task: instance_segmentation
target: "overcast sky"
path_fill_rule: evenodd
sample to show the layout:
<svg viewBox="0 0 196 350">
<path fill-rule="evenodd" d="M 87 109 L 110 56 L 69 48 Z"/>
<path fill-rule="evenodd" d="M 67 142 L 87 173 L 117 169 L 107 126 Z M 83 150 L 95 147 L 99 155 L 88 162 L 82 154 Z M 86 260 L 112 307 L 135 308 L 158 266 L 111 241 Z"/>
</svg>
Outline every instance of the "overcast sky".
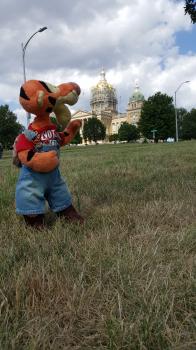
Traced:
<svg viewBox="0 0 196 350">
<path fill-rule="evenodd" d="M 55 84 L 71 81 L 75 81 L 81 86 L 82 94 L 74 109 L 90 110 L 89 101 L 91 87 L 98 82 L 101 69 L 105 68 L 107 80 L 116 88 L 119 101 L 119 112 L 125 112 L 128 101 L 133 92 L 135 80 L 139 81 L 140 88 L 146 99 L 158 91 L 172 95 L 182 81 L 190 80 L 190 83 L 184 84 L 177 93 L 177 107 L 196 108 L 196 25 L 192 25 L 189 16 L 184 16 L 184 1 L 164 0 L 74 0 L 70 1 L 64 0 L 35 0 L 31 1 L 23 0 L 0 0 L 0 78 L 0 104 L 9 104 L 10 108 L 17 114 L 19 121 L 25 124 L 25 115 L 18 102 L 19 89 L 23 81 L 22 58 L 21 42 L 25 44 L 29 37 L 41 27 L 45 26 L 49 28 L 41 33 L 36 34 L 30 42 L 26 51 L 26 69 L 27 79 L 39 79 Z"/>
</svg>

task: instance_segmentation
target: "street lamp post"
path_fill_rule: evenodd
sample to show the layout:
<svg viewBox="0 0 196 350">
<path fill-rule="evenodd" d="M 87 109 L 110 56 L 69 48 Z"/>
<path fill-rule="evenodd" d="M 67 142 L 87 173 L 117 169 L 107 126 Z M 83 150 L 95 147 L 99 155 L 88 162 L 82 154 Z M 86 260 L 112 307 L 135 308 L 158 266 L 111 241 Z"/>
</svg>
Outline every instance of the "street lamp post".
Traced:
<svg viewBox="0 0 196 350">
<path fill-rule="evenodd" d="M 175 118 L 176 134 L 176 142 L 180 141 L 179 140 L 178 133 L 178 120 L 177 105 L 177 98 L 176 98 L 178 90 L 180 89 L 183 84 L 188 83 L 191 81 L 185 81 L 181 83 L 180 84 L 176 90 L 174 94 L 175 98 L 174 100 L 175 106 Z"/>
<path fill-rule="evenodd" d="M 155 144 L 155 135 L 157 131 L 158 130 L 154 129 L 150 131 L 153 133 L 153 140 Z"/>
<path fill-rule="evenodd" d="M 23 68 L 23 72 L 24 84 L 26 81 L 26 75 L 25 58 L 25 54 L 27 46 L 32 38 L 38 33 L 42 32 L 47 29 L 47 27 L 43 27 L 41 28 L 31 35 L 30 37 L 24 45 L 23 43 L 21 44 L 22 48 L 22 56 Z M 27 127 L 29 124 L 31 116 L 30 113 L 27 113 Z"/>
</svg>

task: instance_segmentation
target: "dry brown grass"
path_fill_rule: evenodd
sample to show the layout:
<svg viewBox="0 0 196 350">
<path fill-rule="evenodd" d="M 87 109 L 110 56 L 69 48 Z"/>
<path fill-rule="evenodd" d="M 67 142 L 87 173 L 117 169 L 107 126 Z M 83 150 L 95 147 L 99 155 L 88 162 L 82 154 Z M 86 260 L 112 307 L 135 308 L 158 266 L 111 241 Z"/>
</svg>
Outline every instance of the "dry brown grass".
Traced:
<svg viewBox="0 0 196 350">
<path fill-rule="evenodd" d="M 195 234 L 196 182 L 195 142 L 186 142 L 173 145 L 115 145 L 68 149 L 62 152 L 62 172 L 67 178 L 76 205 L 86 217 L 85 226 L 67 225 L 48 213 L 48 227 L 41 233 L 25 227 L 22 220 L 14 215 L 14 194 L 17 171 L 10 163 L 10 158 L 0 161 L 0 207 L 1 211 L 0 238 L 0 349 L 45 349 L 83 349 L 87 350 L 100 349 L 128 349 L 132 350 L 196 349 L 195 326 L 195 264 L 196 238 Z"/>
</svg>

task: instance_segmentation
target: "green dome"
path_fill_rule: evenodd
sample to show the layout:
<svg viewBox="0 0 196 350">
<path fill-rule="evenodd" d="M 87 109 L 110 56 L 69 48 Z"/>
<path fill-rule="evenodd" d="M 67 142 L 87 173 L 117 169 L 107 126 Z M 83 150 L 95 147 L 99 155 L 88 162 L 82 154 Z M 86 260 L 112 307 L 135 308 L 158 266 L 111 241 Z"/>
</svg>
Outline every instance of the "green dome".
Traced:
<svg viewBox="0 0 196 350">
<path fill-rule="evenodd" d="M 143 101 L 144 101 L 144 95 L 140 92 L 136 92 L 138 93 L 134 93 L 130 99 L 130 102 Z"/>
<path fill-rule="evenodd" d="M 137 83 L 136 82 L 136 86 L 133 94 L 130 99 L 130 102 L 143 101 L 144 101 L 144 96 L 139 89 L 139 87 Z"/>
</svg>

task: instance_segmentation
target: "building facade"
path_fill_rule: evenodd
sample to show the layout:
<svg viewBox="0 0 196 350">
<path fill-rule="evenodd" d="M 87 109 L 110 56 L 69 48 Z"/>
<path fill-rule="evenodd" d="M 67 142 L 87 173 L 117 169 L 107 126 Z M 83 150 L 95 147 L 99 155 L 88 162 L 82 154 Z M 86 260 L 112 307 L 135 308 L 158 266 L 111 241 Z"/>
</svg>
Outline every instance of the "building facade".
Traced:
<svg viewBox="0 0 196 350">
<path fill-rule="evenodd" d="M 82 137 L 84 123 L 90 118 L 95 117 L 99 119 L 106 127 L 106 140 L 108 140 L 109 136 L 113 134 L 117 134 L 120 127 L 122 123 L 127 122 L 131 124 L 137 125 L 140 118 L 141 112 L 142 107 L 144 102 L 144 97 L 139 88 L 138 84 L 136 84 L 134 91 L 132 95 L 129 99 L 127 107 L 126 112 L 122 113 L 118 113 L 118 101 L 116 91 L 112 85 L 108 83 L 106 79 L 106 75 L 103 69 L 100 74 L 100 79 L 96 86 L 91 89 L 91 96 L 90 100 L 91 112 L 87 111 L 79 110 L 75 112 L 72 116 L 72 120 L 76 120 L 78 119 L 82 120 L 81 135 Z"/>
</svg>

